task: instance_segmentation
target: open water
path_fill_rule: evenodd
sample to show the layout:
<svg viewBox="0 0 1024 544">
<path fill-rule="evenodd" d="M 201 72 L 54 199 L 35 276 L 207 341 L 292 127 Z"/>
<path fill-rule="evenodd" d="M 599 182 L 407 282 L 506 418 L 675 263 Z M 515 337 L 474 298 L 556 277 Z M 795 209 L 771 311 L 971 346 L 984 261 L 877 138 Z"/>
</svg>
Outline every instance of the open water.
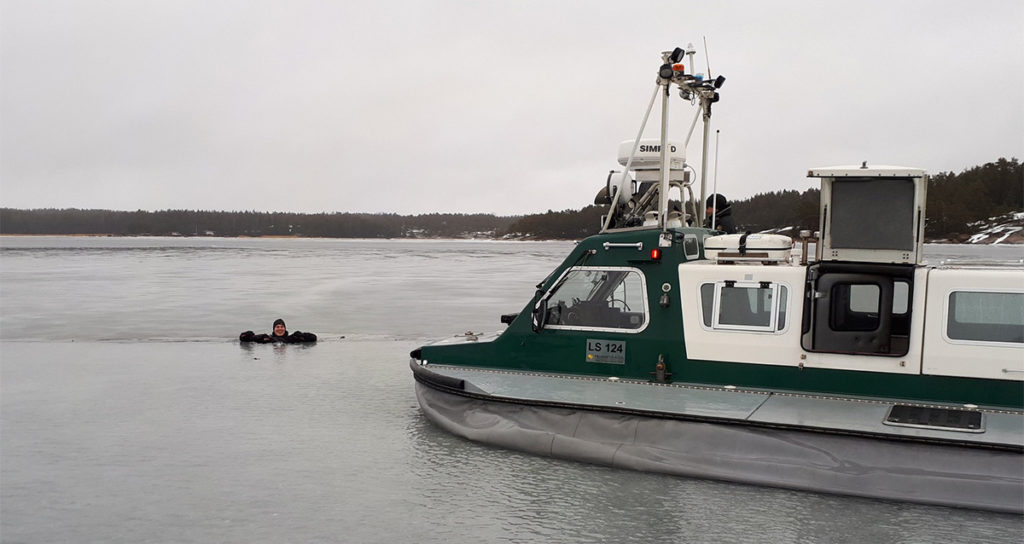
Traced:
<svg viewBox="0 0 1024 544">
<path fill-rule="evenodd" d="M 281 542 L 426 543 L 532 542 L 1020 542 L 1024 532 L 1022 516 L 841 497 L 625 471 L 517 453 L 465 441 L 435 428 L 419 413 L 408 363 L 410 349 L 448 335 L 501 329 L 499 314 L 517 312 L 572 246 L 566 242 L 414 241 L 289 239 L 0 237 L 0 541 L 7 543 Z M 318 333 L 316 345 L 239 345 L 236 335 L 246 329 L 266 333 L 277 316 L 291 328 Z M 1024 258 L 1024 247 L 930 246 L 930 258 Z"/>
</svg>

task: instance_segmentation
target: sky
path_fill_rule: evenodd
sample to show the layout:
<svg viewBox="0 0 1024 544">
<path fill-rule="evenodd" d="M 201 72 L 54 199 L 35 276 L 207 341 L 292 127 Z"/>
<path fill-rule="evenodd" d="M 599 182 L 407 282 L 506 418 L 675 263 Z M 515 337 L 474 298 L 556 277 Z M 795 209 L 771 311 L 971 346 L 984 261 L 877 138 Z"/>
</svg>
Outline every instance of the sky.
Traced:
<svg viewBox="0 0 1024 544">
<path fill-rule="evenodd" d="M 931 172 L 956 172 L 1003 157 L 1024 159 L 1024 2 L 1017 0 L 568 1 L 564 0 L 471 1 L 159 0 L 0 0 L 0 207 L 138 210 L 191 209 L 232 211 L 528 214 L 590 205 L 616 162 L 619 143 L 635 137 L 655 86 L 662 52 L 692 42 L 698 51 L 695 70 L 727 77 L 712 118 L 708 180 L 732 200 L 771 191 L 817 187 L 805 174 L 810 167 L 867 163 L 919 167 Z M 694 113 L 689 104 L 675 97 L 669 111 L 670 137 L 683 141 Z M 699 127 L 687 151 L 688 163 L 700 168 Z M 656 105 L 644 137 L 658 137 L 660 108 Z"/>
</svg>

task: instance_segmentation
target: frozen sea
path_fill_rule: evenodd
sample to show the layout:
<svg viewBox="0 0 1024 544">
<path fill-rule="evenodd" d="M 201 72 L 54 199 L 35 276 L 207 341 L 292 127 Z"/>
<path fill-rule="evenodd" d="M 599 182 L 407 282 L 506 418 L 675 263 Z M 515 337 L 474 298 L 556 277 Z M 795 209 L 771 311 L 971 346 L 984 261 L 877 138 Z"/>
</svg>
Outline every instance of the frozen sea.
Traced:
<svg viewBox="0 0 1024 544">
<path fill-rule="evenodd" d="M 1015 542 L 1024 539 L 1024 519 L 1019 516 L 815 494 L 627 471 L 523 454 L 468 442 L 435 428 L 419 413 L 408 363 L 410 349 L 447 335 L 500 330 L 499 315 L 520 311 L 539 283 L 573 246 L 571 242 L 531 242 L 281 239 L 35 237 L 0 237 L 0 541 L 7 543 L 153 543 L 350 542 L 356 543 L 605 542 Z M 265 333 L 279 316 L 293 329 L 318 333 L 316 345 L 239 345 L 236 335 L 246 329 Z M 1024 258 L 1024 246 L 928 246 L 929 260 Z"/>
</svg>

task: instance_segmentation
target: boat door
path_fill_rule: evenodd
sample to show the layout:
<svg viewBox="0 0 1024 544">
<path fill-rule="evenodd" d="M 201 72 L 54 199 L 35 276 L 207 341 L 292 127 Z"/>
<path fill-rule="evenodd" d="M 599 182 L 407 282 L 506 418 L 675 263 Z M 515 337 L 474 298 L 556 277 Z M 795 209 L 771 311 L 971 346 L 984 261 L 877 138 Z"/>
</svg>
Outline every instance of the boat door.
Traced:
<svg viewBox="0 0 1024 544">
<path fill-rule="evenodd" d="M 913 266 L 851 263 L 819 263 L 808 268 L 804 306 L 802 348 L 810 352 L 839 353 L 899 357 L 907 354 L 910 344 L 909 340 L 911 321 L 913 274 Z"/>
</svg>

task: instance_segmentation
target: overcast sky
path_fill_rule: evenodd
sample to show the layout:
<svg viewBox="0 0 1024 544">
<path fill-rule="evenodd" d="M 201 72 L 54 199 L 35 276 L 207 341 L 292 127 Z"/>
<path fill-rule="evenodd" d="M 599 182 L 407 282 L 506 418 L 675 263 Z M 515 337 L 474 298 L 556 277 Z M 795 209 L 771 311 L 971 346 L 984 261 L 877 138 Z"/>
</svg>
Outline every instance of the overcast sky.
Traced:
<svg viewBox="0 0 1024 544">
<path fill-rule="evenodd" d="M 1021 0 L 691 1 L 489 1 L 1 0 L 0 13 L 0 206 L 19 208 L 190 209 L 313 212 L 475 213 L 524 214 L 589 205 L 615 163 L 619 142 L 635 136 L 654 87 L 661 51 L 693 42 L 699 51 L 697 69 L 706 71 L 702 40 L 707 39 L 711 71 L 727 77 L 711 125 L 720 131 L 718 189 L 732 199 L 784 188 L 802 190 L 817 184 L 804 176 L 809 167 L 861 163 L 913 166 L 933 172 L 957 171 L 1004 157 L 1024 158 L 1024 4 Z M 671 119 L 673 136 L 684 137 L 692 112 L 676 98 Z M 696 136 L 688 151 L 689 161 L 699 167 L 700 151 Z M 647 135 L 656 137 L 658 122 L 652 118 Z"/>
</svg>

